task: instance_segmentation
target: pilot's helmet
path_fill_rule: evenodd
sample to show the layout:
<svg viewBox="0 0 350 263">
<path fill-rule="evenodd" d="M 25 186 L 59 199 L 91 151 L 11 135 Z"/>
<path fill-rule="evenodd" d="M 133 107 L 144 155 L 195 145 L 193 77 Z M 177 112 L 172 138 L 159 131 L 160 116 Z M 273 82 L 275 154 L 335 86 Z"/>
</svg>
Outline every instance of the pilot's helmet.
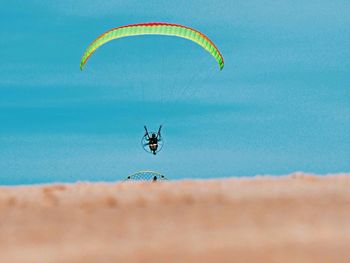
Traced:
<svg viewBox="0 0 350 263">
<path fill-rule="evenodd" d="M 152 135 L 152 138 L 156 138 L 156 134 L 154 132 Z"/>
</svg>

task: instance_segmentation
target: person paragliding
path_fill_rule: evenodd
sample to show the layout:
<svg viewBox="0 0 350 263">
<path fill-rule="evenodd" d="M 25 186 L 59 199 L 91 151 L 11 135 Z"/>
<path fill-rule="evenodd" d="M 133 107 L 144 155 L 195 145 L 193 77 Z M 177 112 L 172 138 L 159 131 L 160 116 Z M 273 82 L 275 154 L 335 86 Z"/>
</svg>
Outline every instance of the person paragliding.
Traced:
<svg viewBox="0 0 350 263">
<path fill-rule="evenodd" d="M 224 67 L 224 58 L 218 48 L 211 39 L 199 31 L 184 25 L 160 22 L 147 22 L 143 23 L 124 25 L 113 28 L 105 32 L 98 37 L 89 45 L 88 45 L 83 54 L 80 61 L 80 69 L 83 70 L 87 62 L 98 49 L 105 44 L 111 41 L 121 39 L 128 37 L 135 37 L 147 35 L 155 35 L 176 37 L 186 39 L 195 43 L 208 52 L 216 61 L 221 71 Z M 144 150 L 155 155 L 162 149 L 163 141 L 160 133 L 162 126 L 160 126 L 158 132 L 153 132 L 149 133 L 146 126 L 144 126 L 146 132 L 142 139 L 141 143 Z M 188 63 L 195 64 L 194 60 Z"/>
<path fill-rule="evenodd" d="M 154 155 L 155 155 L 161 150 L 163 143 L 161 133 L 162 124 L 160 126 L 157 133 L 153 132 L 149 133 L 146 126 L 144 126 L 145 132 L 145 134 L 142 139 L 142 145 L 145 151 L 152 153 Z"/>
</svg>

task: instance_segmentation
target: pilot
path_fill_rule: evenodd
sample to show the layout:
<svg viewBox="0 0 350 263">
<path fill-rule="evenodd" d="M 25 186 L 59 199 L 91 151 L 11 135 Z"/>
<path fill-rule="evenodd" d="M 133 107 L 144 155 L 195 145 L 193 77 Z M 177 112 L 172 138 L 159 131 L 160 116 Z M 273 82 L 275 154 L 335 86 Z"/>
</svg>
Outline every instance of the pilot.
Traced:
<svg viewBox="0 0 350 263">
<path fill-rule="evenodd" d="M 147 142 L 147 143 L 143 145 L 144 147 L 147 146 L 149 147 L 151 154 L 152 152 L 155 156 L 156 155 L 158 148 L 158 144 L 161 140 L 161 130 L 162 126 L 161 124 L 158 130 L 157 135 L 156 133 L 152 133 L 151 136 L 149 134 L 146 126 L 144 126 L 145 131 L 145 135 L 144 136 Z"/>
</svg>

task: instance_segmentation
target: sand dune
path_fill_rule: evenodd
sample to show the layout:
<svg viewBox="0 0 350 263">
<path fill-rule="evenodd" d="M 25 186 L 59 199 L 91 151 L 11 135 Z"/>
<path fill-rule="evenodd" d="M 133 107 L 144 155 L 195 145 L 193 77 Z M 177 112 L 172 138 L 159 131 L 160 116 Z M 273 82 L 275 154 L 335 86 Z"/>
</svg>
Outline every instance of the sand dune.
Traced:
<svg viewBox="0 0 350 263">
<path fill-rule="evenodd" d="M 212 180 L 127 183 L 81 183 L 65 185 L 61 184 L 38 186 L 0 187 L 0 263 L 46 263 L 79 262 L 83 263 L 98 262 L 220 262 L 329 262 L 346 263 L 350 262 L 350 174 L 324 176 L 320 177 L 300 174 L 294 174 L 289 176 L 277 177 L 264 176 L 252 178 Z"/>
</svg>

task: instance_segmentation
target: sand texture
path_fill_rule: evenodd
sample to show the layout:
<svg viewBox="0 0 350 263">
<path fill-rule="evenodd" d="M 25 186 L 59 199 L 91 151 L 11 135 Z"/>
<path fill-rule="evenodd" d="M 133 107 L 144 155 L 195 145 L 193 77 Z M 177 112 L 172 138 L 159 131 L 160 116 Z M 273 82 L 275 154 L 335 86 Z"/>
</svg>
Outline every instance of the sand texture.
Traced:
<svg viewBox="0 0 350 263">
<path fill-rule="evenodd" d="M 322 176 L 318 177 L 299 173 L 281 177 L 262 176 L 253 178 L 211 180 L 127 183 L 93 183 L 59 184 L 35 186 L 0 187 L 0 263 L 71 263 L 152 262 L 287 262 L 325 262 L 350 263 L 350 174 Z"/>
</svg>

